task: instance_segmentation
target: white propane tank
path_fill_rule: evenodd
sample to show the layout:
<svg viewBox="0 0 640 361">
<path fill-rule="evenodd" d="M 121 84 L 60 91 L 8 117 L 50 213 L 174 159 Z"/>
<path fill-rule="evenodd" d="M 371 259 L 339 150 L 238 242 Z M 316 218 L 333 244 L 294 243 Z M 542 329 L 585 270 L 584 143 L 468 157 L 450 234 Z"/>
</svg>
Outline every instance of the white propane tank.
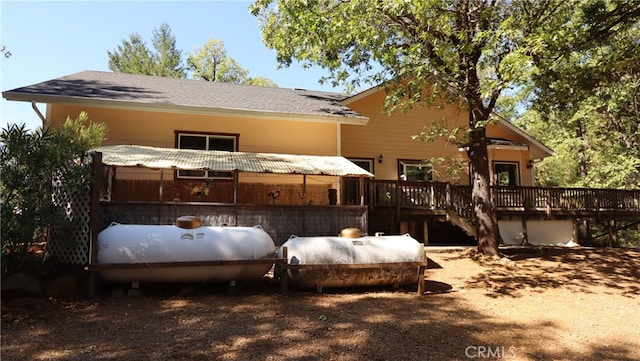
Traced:
<svg viewBox="0 0 640 361">
<path fill-rule="evenodd" d="M 153 282 L 230 281 L 248 279 L 261 279 L 269 270 L 272 264 L 244 265 L 228 265 L 169 267 L 153 267 L 154 264 L 181 262 L 251 260 L 272 257 L 275 251 L 275 245 L 270 235 L 259 227 L 201 227 L 186 229 L 171 225 L 131 225 L 113 224 L 98 234 L 97 264 L 149 264 L 150 267 L 138 268 L 108 268 L 99 271 L 100 276 L 108 281 L 121 282 L 138 281 Z"/>
<path fill-rule="evenodd" d="M 408 234 L 392 236 L 367 236 L 355 238 L 323 236 L 315 237 L 301 237 L 293 236 L 278 250 L 278 256 L 282 258 L 282 248 L 287 247 L 288 264 L 301 266 L 293 270 L 289 270 L 288 275 L 293 286 L 311 287 L 315 286 L 336 287 L 383 285 L 395 285 L 416 282 L 418 278 L 415 265 L 411 263 L 424 261 L 424 246 Z M 371 264 L 371 268 L 351 268 L 338 266 L 350 264 L 366 265 Z M 320 269 L 312 267 L 305 269 L 303 265 L 330 265 L 324 268 Z"/>
</svg>

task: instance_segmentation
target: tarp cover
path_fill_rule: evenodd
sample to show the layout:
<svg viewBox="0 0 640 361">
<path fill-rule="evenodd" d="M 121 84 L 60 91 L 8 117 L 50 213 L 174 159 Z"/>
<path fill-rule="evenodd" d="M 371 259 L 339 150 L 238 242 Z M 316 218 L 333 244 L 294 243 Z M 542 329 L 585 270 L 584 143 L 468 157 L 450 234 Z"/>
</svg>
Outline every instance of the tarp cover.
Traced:
<svg viewBox="0 0 640 361">
<path fill-rule="evenodd" d="M 109 166 L 130 167 L 144 167 L 154 169 L 209 170 L 216 171 L 235 171 L 257 173 L 297 174 L 339 176 L 360 176 L 373 177 L 373 175 L 345 158 L 340 156 L 320 156 L 267 153 L 257 153 L 195 150 L 164 148 L 134 145 L 101 146 L 93 151 L 102 153 L 102 163 Z"/>
</svg>

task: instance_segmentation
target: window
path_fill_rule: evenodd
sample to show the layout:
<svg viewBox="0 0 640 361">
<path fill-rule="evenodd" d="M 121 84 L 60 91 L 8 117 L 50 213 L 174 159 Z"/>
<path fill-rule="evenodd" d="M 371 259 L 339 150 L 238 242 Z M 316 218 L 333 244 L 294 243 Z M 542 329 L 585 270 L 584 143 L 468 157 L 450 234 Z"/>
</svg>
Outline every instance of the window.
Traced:
<svg viewBox="0 0 640 361">
<path fill-rule="evenodd" d="M 432 165 L 430 164 L 419 161 L 401 160 L 398 167 L 399 175 L 400 180 L 413 181 L 433 181 L 433 176 Z"/>
<path fill-rule="evenodd" d="M 502 186 L 519 186 L 519 178 L 518 163 L 495 162 L 494 165 L 495 185 Z"/>
<path fill-rule="evenodd" d="M 237 151 L 237 145 L 238 135 L 180 133 L 177 133 L 177 148 L 182 149 L 209 150 Z M 232 178 L 231 172 L 208 171 L 178 170 L 178 177 L 185 178 L 203 178 L 226 179 Z"/>
<path fill-rule="evenodd" d="M 373 159 L 360 159 L 350 158 L 349 160 L 361 168 L 371 173 L 373 173 Z"/>
</svg>

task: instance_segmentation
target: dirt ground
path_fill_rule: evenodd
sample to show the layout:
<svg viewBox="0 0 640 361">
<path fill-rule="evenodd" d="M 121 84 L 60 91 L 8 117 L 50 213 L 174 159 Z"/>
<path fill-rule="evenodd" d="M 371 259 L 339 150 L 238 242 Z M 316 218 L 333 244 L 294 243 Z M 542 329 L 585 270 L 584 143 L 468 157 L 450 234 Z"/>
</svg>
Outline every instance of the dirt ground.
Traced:
<svg viewBox="0 0 640 361">
<path fill-rule="evenodd" d="M 535 360 L 640 360 L 640 250 L 565 248 L 516 248 L 503 250 L 507 258 L 484 261 L 468 250 L 436 251 L 428 247 L 427 294 L 419 297 L 411 289 L 395 290 L 390 288 L 333 290 L 327 289 L 321 294 L 311 291 L 293 291 L 287 296 L 279 295 L 277 287 L 267 279 L 255 285 L 239 284 L 230 290 L 225 286 L 201 285 L 173 285 L 143 289 L 143 295 L 115 297 L 108 289 L 91 299 L 71 300 L 47 299 L 26 313 L 4 313 L 1 328 L 1 360 L 372 360 L 459 360 L 482 359 Z"/>
</svg>

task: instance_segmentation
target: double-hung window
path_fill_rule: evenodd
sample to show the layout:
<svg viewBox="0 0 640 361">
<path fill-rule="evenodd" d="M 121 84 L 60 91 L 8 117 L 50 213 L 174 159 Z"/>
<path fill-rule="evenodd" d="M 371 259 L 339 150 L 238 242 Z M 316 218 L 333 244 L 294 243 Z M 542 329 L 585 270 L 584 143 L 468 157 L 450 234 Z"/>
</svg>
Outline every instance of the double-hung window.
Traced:
<svg viewBox="0 0 640 361">
<path fill-rule="evenodd" d="M 238 135 L 230 134 L 201 134 L 195 133 L 177 132 L 177 148 L 182 149 L 189 149 L 209 151 L 214 150 L 230 151 L 233 152 L 238 150 Z M 232 178 L 232 173 L 223 171 L 207 171 L 185 170 L 178 170 L 178 177 L 182 178 L 205 179 L 203 178 L 218 179 L 228 179 Z"/>
</svg>

